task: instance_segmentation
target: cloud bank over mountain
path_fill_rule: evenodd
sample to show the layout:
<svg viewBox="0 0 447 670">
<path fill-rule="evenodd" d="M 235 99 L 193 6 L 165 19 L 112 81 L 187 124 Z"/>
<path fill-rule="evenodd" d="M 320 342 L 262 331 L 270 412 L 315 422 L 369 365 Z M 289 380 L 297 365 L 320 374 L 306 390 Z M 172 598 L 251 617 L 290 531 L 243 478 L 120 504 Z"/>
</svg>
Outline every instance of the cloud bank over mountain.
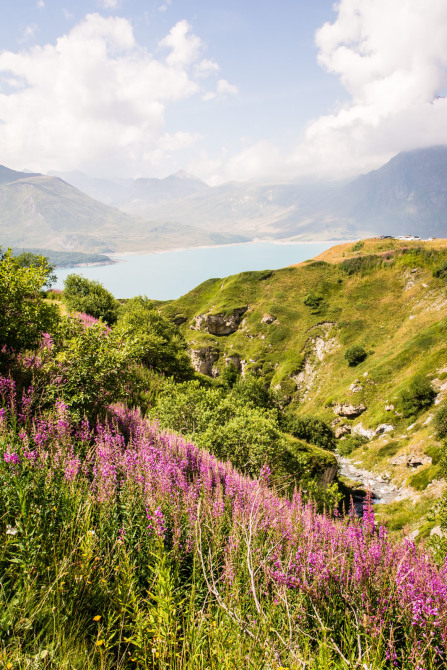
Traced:
<svg viewBox="0 0 447 670">
<path fill-rule="evenodd" d="M 329 113 L 310 122 L 301 139 L 290 153 L 282 153 L 274 143 L 259 142 L 247 147 L 236 156 L 231 157 L 222 168 L 228 178 L 241 178 L 248 173 L 256 179 L 271 173 L 271 168 L 284 177 L 313 174 L 326 177 L 350 176 L 380 165 L 398 152 L 421 147 L 447 143 L 447 99 L 441 95 L 447 84 L 447 4 L 442 0 L 403 0 L 394 3 L 387 0 L 341 0 L 336 7 L 337 16 L 334 22 L 324 24 L 317 32 L 315 38 L 320 66 L 339 78 L 349 98 Z"/>
</svg>

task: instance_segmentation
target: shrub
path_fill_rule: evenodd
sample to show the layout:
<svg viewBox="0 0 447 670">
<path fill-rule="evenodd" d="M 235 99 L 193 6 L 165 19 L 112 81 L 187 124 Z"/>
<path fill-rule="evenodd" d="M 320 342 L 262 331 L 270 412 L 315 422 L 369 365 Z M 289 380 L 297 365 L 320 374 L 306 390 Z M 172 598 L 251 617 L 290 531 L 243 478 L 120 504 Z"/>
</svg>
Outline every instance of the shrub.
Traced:
<svg viewBox="0 0 447 670">
<path fill-rule="evenodd" d="M 339 265 L 340 270 L 347 275 L 359 274 L 363 274 L 382 264 L 383 262 L 382 258 L 376 255 L 364 255 L 366 256 L 361 256 L 344 260 Z"/>
<path fill-rule="evenodd" d="M 125 306 L 121 308 L 121 312 L 116 329 L 120 332 L 127 333 L 138 341 L 140 351 L 139 358 L 144 365 L 164 374 L 173 377 L 177 380 L 185 380 L 193 377 L 194 372 L 188 352 L 186 343 L 177 326 L 161 314 L 154 307 L 152 302 L 145 298 L 137 297 L 126 302 Z"/>
<path fill-rule="evenodd" d="M 37 264 L 22 265 L 7 251 L 4 255 L 0 254 L 0 351 L 4 345 L 7 350 L 18 352 L 28 349 L 32 349 L 38 346 L 44 333 L 52 332 L 55 328 L 59 319 L 57 306 L 49 304 L 43 297 L 42 289 L 47 286 L 52 274 L 52 268 L 43 257 L 39 257 Z"/>
<path fill-rule="evenodd" d="M 351 249 L 351 252 L 356 252 L 361 250 L 364 246 L 364 241 L 360 240 L 359 241 L 355 243 Z"/>
<path fill-rule="evenodd" d="M 353 345 L 346 350 L 344 358 L 348 361 L 349 365 L 353 367 L 364 361 L 367 356 L 367 353 L 363 347 L 359 345 Z"/>
<path fill-rule="evenodd" d="M 46 388 L 43 394 L 43 403 L 47 404 L 59 399 L 63 401 L 74 418 L 79 419 L 85 415 L 94 423 L 98 417 L 104 418 L 108 405 L 115 402 L 126 400 L 134 392 L 132 366 L 136 356 L 137 346 L 133 339 L 112 331 L 100 322 L 87 327 L 77 319 L 65 319 L 62 323 L 59 336 L 51 347 L 45 351 L 44 363 L 39 373 Z"/>
<path fill-rule="evenodd" d="M 434 425 L 436 432 L 436 437 L 439 439 L 443 439 L 447 437 L 447 402 L 439 409 L 435 416 L 434 421 Z"/>
<path fill-rule="evenodd" d="M 364 436 L 356 435 L 349 435 L 344 439 L 339 441 L 337 445 L 337 451 L 343 456 L 349 456 L 354 450 L 363 445 L 369 441 Z"/>
<path fill-rule="evenodd" d="M 324 299 L 321 295 L 313 293 L 308 293 L 305 297 L 303 301 L 305 305 L 309 307 L 313 310 L 317 311 L 319 310 Z"/>
<path fill-rule="evenodd" d="M 433 276 L 438 278 L 442 278 L 443 279 L 447 277 L 447 261 L 445 261 L 433 271 Z"/>
<path fill-rule="evenodd" d="M 85 313 L 97 319 L 102 318 L 107 324 L 112 325 L 117 319 L 119 303 L 114 297 L 100 282 L 88 280 L 80 275 L 69 274 L 64 283 L 64 300 L 69 310 L 81 312 Z"/>
<path fill-rule="evenodd" d="M 400 399 L 401 409 L 404 417 L 407 418 L 416 416 L 432 404 L 436 396 L 436 392 L 427 378 L 421 375 L 417 375 L 413 380 L 407 389 L 405 389 L 401 392 Z"/>
<path fill-rule="evenodd" d="M 331 427 L 323 421 L 313 417 L 308 416 L 306 417 L 291 417 L 286 420 L 285 429 L 295 437 L 330 450 L 334 450 L 336 445 L 335 436 Z"/>
</svg>

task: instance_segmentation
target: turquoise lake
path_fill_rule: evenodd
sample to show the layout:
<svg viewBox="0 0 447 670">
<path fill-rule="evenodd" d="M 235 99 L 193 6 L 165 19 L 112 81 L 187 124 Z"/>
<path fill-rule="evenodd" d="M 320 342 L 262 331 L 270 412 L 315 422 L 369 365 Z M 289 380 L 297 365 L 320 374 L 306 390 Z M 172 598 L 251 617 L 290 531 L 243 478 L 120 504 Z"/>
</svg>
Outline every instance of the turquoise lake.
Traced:
<svg viewBox="0 0 447 670">
<path fill-rule="evenodd" d="M 209 278 L 219 278 L 249 270 L 277 269 L 312 258 L 337 243 L 332 242 L 278 244 L 267 242 L 258 242 L 206 248 L 199 248 L 148 254 L 117 254 L 113 259 L 121 261 L 111 265 L 86 266 L 73 268 L 58 268 L 56 272 L 58 279 L 56 287 L 63 288 L 63 282 L 67 275 L 74 272 L 90 279 L 100 281 L 116 298 L 128 298 L 138 295 L 145 295 L 152 299 L 163 300 L 176 299 Z"/>
</svg>

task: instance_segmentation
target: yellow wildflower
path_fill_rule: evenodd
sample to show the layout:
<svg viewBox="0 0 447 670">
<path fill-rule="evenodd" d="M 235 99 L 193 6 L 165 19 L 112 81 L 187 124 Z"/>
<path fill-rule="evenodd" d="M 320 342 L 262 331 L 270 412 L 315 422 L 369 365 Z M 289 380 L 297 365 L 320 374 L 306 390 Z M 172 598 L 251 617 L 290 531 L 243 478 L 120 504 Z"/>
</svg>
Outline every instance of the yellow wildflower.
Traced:
<svg viewBox="0 0 447 670">
<path fill-rule="evenodd" d="M 100 621 L 101 617 L 101 615 L 95 615 L 97 616 L 93 617 L 93 620 L 97 622 Z"/>
</svg>

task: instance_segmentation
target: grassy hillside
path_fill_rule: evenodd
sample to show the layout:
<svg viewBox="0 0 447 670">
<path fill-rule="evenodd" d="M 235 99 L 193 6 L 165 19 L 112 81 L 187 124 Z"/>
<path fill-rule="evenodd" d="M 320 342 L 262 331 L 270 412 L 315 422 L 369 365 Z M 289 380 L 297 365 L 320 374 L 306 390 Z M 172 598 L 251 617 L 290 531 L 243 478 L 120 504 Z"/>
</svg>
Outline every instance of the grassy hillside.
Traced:
<svg viewBox="0 0 447 670">
<path fill-rule="evenodd" d="M 178 300 L 165 304 L 162 311 L 178 322 L 197 360 L 202 361 L 211 353 L 214 360 L 210 373 L 216 377 L 230 361 L 242 370 L 257 372 L 274 388 L 281 389 L 290 401 L 289 410 L 317 417 L 353 432 L 359 430 L 367 434 L 368 443 L 357 447 L 352 455 L 355 461 L 388 477 L 410 497 L 418 501 L 442 490 L 436 458 L 429 454 L 439 446 L 429 423 L 438 407 L 433 405 L 413 418 L 402 416 L 401 393 L 410 387 L 416 375 L 423 375 L 439 393 L 435 402 L 442 405 L 447 388 L 443 380 L 447 375 L 447 311 L 446 278 L 433 276 L 433 272 L 447 261 L 447 240 L 420 243 L 391 240 L 366 240 L 359 243 L 347 243 L 328 250 L 316 259 L 277 271 L 247 272 L 221 279 L 211 279 Z M 216 316 L 222 322 L 241 312 L 245 309 L 235 332 L 225 335 L 214 335 Z M 345 359 L 346 349 L 355 345 L 363 347 L 367 355 L 364 361 L 352 368 Z M 357 418 L 336 417 L 337 406 L 344 404 L 367 407 Z M 387 432 L 377 436 L 372 433 L 383 423 Z M 422 461 L 421 465 L 408 465 L 405 455 L 415 462 Z"/>
</svg>

